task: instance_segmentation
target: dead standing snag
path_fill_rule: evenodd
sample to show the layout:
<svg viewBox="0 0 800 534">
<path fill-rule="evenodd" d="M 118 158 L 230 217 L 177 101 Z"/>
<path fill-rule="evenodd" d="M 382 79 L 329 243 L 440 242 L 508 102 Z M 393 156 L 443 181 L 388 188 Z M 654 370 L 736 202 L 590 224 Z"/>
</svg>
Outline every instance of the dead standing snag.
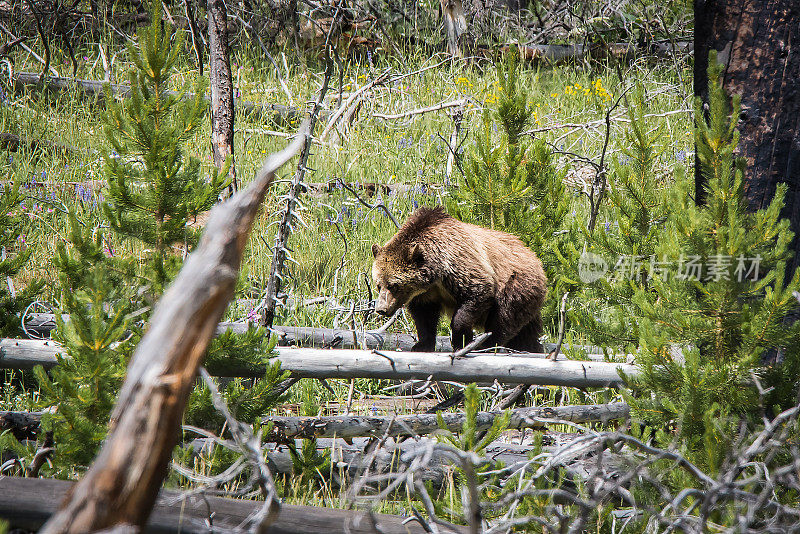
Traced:
<svg viewBox="0 0 800 534">
<path fill-rule="evenodd" d="M 293 143 L 282 151 L 269 157 L 250 186 L 213 210 L 198 248 L 188 259 L 177 277 L 157 306 L 148 331 L 140 342 L 132 359 L 112 417 L 111 427 L 106 443 L 83 478 L 72 490 L 66 500 L 41 531 L 45 533 L 89 532 L 127 524 L 140 530 L 146 523 L 167 470 L 172 451 L 178 440 L 182 414 L 202 358 L 229 301 L 232 297 L 242 255 L 254 218 L 277 169 L 294 156 L 304 141 L 306 124 Z"/>
</svg>

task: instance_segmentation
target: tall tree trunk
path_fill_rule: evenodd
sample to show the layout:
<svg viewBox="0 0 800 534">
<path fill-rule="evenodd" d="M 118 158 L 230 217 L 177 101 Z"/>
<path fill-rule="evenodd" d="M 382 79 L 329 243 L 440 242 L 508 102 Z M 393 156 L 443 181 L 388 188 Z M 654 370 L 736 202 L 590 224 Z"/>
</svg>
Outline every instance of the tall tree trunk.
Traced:
<svg viewBox="0 0 800 534">
<path fill-rule="evenodd" d="M 464 55 L 462 48 L 462 36 L 467 32 L 467 23 L 462 2 L 461 0 L 440 0 L 442 14 L 445 26 L 445 31 L 447 36 L 448 50 L 454 57 L 463 57 Z"/>
<path fill-rule="evenodd" d="M 708 101 L 707 67 L 710 49 L 718 50 L 718 60 L 724 64 L 723 85 L 729 93 L 741 95 L 742 111 L 739 126 L 740 131 L 739 152 L 747 161 L 745 194 L 753 210 L 766 207 L 774 196 L 777 184 L 787 182 L 788 188 L 783 216 L 789 218 L 796 237 L 794 243 L 795 258 L 789 273 L 793 272 L 800 259 L 800 180 L 800 94 L 796 82 L 800 77 L 800 3 L 796 0 L 695 0 L 695 94 Z M 703 180 L 697 165 L 695 179 L 698 193 L 702 191 Z"/>
<path fill-rule="evenodd" d="M 211 138 L 214 163 L 217 168 L 222 168 L 227 157 L 234 155 L 234 97 L 229 55 L 227 24 L 227 14 L 224 0 L 209 0 L 208 7 L 209 60 L 210 64 L 211 99 Z M 232 160 L 230 170 L 233 190 L 238 189 L 237 184 L 235 166 Z"/>
</svg>

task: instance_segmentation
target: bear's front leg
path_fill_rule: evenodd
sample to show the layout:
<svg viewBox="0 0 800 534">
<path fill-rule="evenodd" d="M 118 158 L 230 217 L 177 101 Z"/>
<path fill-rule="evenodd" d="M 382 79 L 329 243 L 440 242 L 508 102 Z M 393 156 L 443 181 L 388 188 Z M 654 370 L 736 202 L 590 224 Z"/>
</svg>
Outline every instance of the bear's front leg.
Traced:
<svg viewBox="0 0 800 534">
<path fill-rule="evenodd" d="M 435 351 L 437 329 L 441 311 L 441 304 L 437 302 L 414 299 L 408 304 L 408 309 L 415 324 L 417 330 L 418 342 L 410 349 L 415 352 L 431 352 Z"/>
<path fill-rule="evenodd" d="M 461 349 L 472 341 L 474 337 L 474 329 L 486 307 L 480 301 L 471 301 L 465 303 L 455 311 L 451 323 L 451 339 L 453 351 L 456 351 Z"/>
</svg>

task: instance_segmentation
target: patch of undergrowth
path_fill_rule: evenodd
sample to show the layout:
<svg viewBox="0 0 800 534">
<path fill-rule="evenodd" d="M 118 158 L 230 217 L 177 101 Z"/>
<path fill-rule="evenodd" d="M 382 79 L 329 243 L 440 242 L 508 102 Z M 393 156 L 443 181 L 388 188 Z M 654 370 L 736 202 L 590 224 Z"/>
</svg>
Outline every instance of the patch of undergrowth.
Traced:
<svg viewBox="0 0 800 534">
<path fill-rule="evenodd" d="M 709 120 L 703 120 L 699 101 L 696 105 L 696 146 L 706 188 L 704 205 L 699 206 L 680 188 L 674 189 L 666 227 L 660 234 L 656 255 L 674 260 L 681 270 L 651 273 L 652 286 L 638 288 L 633 301 L 641 318 L 638 360 L 643 374 L 630 380 L 636 394 L 628 397 L 638 417 L 658 425 L 672 425 L 691 451 L 703 452 L 697 460 L 715 471 L 726 458 L 728 440 L 732 439 L 743 419 L 759 426 L 761 417 L 756 380 L 769 390 L 765 402 L 776 413 L 796 405 L 797 393 L 796 375 L 800 370 L 800 356 L 797 351 L 800 323 L 785 321 L 799 307 L 793 294 L 800 288 L 800 272 L 785 277 L 786 264 L 791 255 L 788 246 L 792 238 L 788 220 L 780 218 L 786 186 L 779 186 L 769 207 L 751 213 L 743 194 L 744 160 L 734 155 L 738 140 L 739 97 L 729 99 L 719 81 L 720 69 L 713 60 L 709 69 Z M 679 347 L 679 358 L 670 347 Z"/>
</svg>

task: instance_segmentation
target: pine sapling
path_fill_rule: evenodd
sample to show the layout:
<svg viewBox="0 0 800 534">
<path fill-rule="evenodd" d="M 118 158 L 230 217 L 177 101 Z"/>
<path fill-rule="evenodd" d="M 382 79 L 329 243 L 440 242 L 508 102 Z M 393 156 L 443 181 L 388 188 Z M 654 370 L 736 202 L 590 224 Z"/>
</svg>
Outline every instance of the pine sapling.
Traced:
<svg viewBox="0 0 800 534">
<path fill-rule="evenodd" d="M 697 207 L 684 188 L 675 189 L 670 205 L 672 211 L 655 254 L 670 257 L 678 268 L 675 272 L 666 271 L 652 276 L 650 288 L 640 288 L 633 300 L 641 319 L 639 362 L 642 376 L 630 381 L 638 395 L 628 397 L 636 415 L 652 423 L 678 425 L 680 436 L 689 441 L 691 449 L 700 449 L 708 432 L 720 432 L 709 424 L 758 414 L 758 395 L 753 381 L 760 378 L 770 387 L 769 379 L 785 380 L 788 374 L 772 374 L 761 358 L 773 349 L 786 354 L 785 364 L 796 377 L 799 369 L 796 349 L 800 323 L 786 324 L 786 316 L 798 307 L 792 292 L 800 289 L 798 272 L 784 285 L 784 272 L 792 237 L 788 221 L 779 217 L 786 188 L 780 185 L 768 208 L 750 212 L 743 195 L 744 161 L 734 155 L 738 139 L 739 97 L 730 101 L 719 81 L 721 69 L 712 58 L 709 68 L 710 107 L 707 122 L 704 118 L 699 100 L 696 104 L 697 129 L 695 135 L 698 157 L 706 183 L 706 204 Z M 787 398 L 775 400 L 781 403 L 790 402 Z"/>
<path fill-rule="evenodd" d="M 184 154 L 183 144 L 190 139 L 201 125 L 207 109 L 203 96 L 206 88 L 203 80 L 194 83 L 190 97 L 188 83 L 177 93 L 169 91 L 179 51 L 183 50 L 183 33 L 177 33 L 174 43 L 163 25 L 157 2 L 150 26 L 138 32 L 138 45 L 129 47 L 129 54 L 136 68 L 130 75 L 130 97 L 121 102 L 115 102 L 107 88 L 108 111 L 104 116 L 104 132 L 113 152 L 104 155 L 108 192 L 104 212 L 115 232 L 141 243 L 147 250 L 147 276 L 151 281 L 155 295 L 160 294 L 177 269 L 182 257 L 170 251 L 173 245 L 194 246 L 198 235 L 186 225 L 190 218 L 211 208 L 227 184 L 224 172 L 218 174 L 215 168 L 209 181 L 201 175 L 199 160 Z"/>
</svg>

